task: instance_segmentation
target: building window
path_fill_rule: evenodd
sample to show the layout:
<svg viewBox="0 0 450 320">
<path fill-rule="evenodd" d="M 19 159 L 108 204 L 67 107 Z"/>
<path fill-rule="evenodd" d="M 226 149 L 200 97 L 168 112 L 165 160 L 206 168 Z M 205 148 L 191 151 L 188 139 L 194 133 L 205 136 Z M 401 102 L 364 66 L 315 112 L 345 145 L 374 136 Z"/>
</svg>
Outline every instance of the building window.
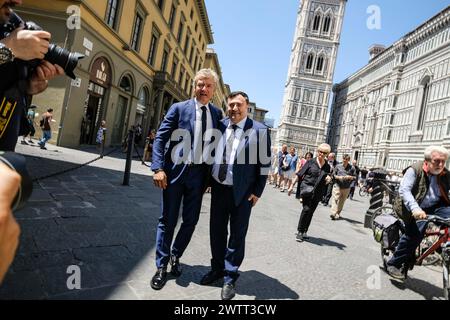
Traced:
<svg viewBox="0 0 450 320">
<path fill-rule="evenodd" d="M 179 26 L 177 39 L 180 45 L 181 45 L 183 33 L 184 31 L 184 26 L 183 17 L 180 21 Z"/>
<path fill-rule="evenodd" d="M 157 4 L 161 11 L 162 13 L 164 6 L 164 0 L 158 0 Z"/>
<path fill-rule="evenodd" d="M 426 109 L 429 95 L 430 83 L 430 77 L 426 77 L 422 82 L 423 89 L 422 100 L 420 105 L 420 109 L 418 121 L 417 130 L 419 131 L 423 129 L 424 122 L 426 113 Z"/>
<path fill-rule="evenodd" d="M 193 54 L 194 50 L 194 45 L 192 45 L 191 50 L 189 56 L 189 61 L 191 65 L 192 65 Z M 192 66 L 192 67 L 194 68 L 194 66 Z"/>
<path fill-rule="evenodd" d="M 166 72 L 167 68 L 167 64 L 169 55 L 169 49 L 166 47 L 165 46 L 163 53 L 161 65 L 161 70 L 162 72 Z"/>
<path fill-rule="evenodd" d="M 119 13 L 118 15 L 119 7 L 119 0 L 108 0 L 108 3 L 106 17 L 106 23 L 112 28 L 116 30 L 117 28 L 117 24 Z"/>
<path fill-rule="evenodd" d="M 131 48 L 136 51 L 140 50 L 139 49 L 139 45 L 141 33 L 142 26 L 143 22 L 143 18 L 138 14 L 137 13 L 134 26 L 134 30 L 131 44 Z"/>
<path fill-rule="evenodd" d="M 196 70 L 200 70 L 199 69 L 197 65 L 198 59 L 198 55 L 195 56 L 195 61 L 193 65 L 195 73 L 196 72 L 198 71 Z"/>
<path fill-rule="evenodd" d="M 312 68 L 314 59 L 314 55 L 311 53 L 310 53 L 307 58 L 306 69 L 306 70 L 310 71 Z"/>
<path fill-rule="evenodd" d="M 152 35 L 152 36 L 149 55 L 148 62 L 150 65 L 154 66 L 157 50 L 159 38 L 159 34 L 158 34 L 154 32 Z"/>
<path fill-rule="evenodd" d="M 313 25 L 313 31 L 319 31 L 320 24 L 321 20 L 321 16 L 319 13 L 315 15 Z"/>
<path fill-rule="evenodd" d="M 317 72 L 322 73 L 323 71 L 324 62 L 324 58 L 325 57 L 321 56 L 317 59 L 316 68 L 316 70 Z"/>
<path fill-rule="evenodd" d="M 168 23 L 171 30 L 173 30 L 175 18 L 176 16 L 176 9 L 175 5 L 172 5 Z"/>
<path fill-rule="evenodd" d="M 186 37 L 184 49 L 185 54 L 186 56 L 189 48 L 190 40 L 190 33 L 189 31 L 186 35 Z"/>
<path fill-rule="evenodd" d="M 331 24 L 331 18 L 332 17 L 329 16 L 325 17 L 323 25 L 323 33 L 329 33 Z"/>
<path fill-rule="evenodd" d="M 176 74 L 178 67 L 178 63 L 179 63 L 178 59 L 174 56 L 172 64 L 172 68 L 171 73 L 173 79 L 175 80 L 176 78 Z"/>
<path fill-rule="evenodd" d="M 179 76 L 178 82 L 181 87 L 183 83 L 183 79 L 185 72 L 185 68 L 182 66 L 181 65 Z"/>
</svg>

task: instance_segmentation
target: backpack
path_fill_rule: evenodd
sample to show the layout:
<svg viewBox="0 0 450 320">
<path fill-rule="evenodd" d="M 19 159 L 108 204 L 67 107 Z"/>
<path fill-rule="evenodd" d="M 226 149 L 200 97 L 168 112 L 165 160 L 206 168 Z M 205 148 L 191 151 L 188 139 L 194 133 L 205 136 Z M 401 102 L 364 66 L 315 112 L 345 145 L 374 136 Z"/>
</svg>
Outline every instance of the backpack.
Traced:
<svg viewBox="0 0 450 320">
<path fill-rule="evenodd" d="M 373 224 L 373 232 L 374 238 L 378 243 L 382 244 L 383 248 L 394 250 L 396 247 L 400 239 L 400 233 L 401 229 L 400 220 L 392 215 L 388 214 L 381 214 L 374 219 Z"/>
</svg>

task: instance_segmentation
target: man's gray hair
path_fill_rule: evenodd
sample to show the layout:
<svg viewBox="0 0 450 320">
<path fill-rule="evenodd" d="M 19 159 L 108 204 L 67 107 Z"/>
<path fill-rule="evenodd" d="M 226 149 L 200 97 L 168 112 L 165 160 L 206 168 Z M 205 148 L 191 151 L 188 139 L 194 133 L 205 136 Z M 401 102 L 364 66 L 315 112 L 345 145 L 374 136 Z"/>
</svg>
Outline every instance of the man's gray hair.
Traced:
<svg viewBox="0 0 450 320">
<path fill-rule="evenodd" d="M 198 71 L 194 78 L 194 87 L 196 86 L 198 81 L 205 78 L 212 79 L 214 80 L 216 86 L 218 85 L 219 81 L 219 77 L 217 73 L 214 70 L 210 69 L 202 69 Z"/>
<path fill-rule="evenodd" d="M 424 154 L 425 160 L 430 161 L 432 157 L 432 154 L 436 152 L 440 154 L 445 156 L 448 160 L 449 154 L 449 150 L 442 146 L 430 146 L 426 148 Z"/>
</svg>

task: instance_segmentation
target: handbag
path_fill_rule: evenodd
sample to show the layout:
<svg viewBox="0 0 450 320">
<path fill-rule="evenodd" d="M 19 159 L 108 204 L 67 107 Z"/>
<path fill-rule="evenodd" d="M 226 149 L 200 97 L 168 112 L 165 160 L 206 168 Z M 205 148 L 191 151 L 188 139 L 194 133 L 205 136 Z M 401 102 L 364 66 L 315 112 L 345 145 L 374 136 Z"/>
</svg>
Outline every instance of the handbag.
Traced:
<svg viewBox="0 0 450 320">
<path fill-rule="evenodd" d="M 300 191 L 300 197 L 312 197 L 315 187 L 316 186 L 307 185 L 305 184 L 301 184 Z"/>
</svg>

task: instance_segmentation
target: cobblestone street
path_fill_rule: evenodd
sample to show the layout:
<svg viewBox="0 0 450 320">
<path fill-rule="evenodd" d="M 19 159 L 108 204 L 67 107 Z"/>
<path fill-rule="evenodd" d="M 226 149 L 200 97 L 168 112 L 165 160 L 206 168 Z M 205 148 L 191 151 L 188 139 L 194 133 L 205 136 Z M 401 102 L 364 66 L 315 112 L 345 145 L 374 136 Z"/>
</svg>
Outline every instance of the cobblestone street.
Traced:
<svg viewBox="0 0 450 320">
<path fill-rule="evenodd" d="M 155 271 L 154 258 L 154 247 L 160 203 L 160 191 L 153 186 L 150 170 L 137 160 L 133 162 L 130 187 L 122 186 L 124 163 L 123 154 L 116 152 L 111 156 L 71 172 L 35 183 L 33 195 L 25 208 L 15 213 L 22 230 L 19 250 L 13 265 L 0 291 L 0 299 L 140 299 L 213 300 L 220 299 L 220 287 L 199 285 L 200 279 L 209 269 L 210 252 L 209 245 L 209 216 L 210 194 L 205 196 L 199 223 L 191 243 L 182 259 L 183 273 L 179 279 L 170 279 L 162 291 L 156 292 L 150 288 L 149 281 Z M 237 286 L 237 299 L 285 299 L 290 300 L 335 299 L 408 299 L 443 299 L 441 267 L 416 267 L 405 284 L 395 284 L 376 267 L 380 264 L 379 247 L 373 238 L 370 230 L 363 227 L 364 214 L 368 206 L 368 198 L 347 202 L 341 220 L 332 222 L 329 217 L 330 208 L 321 206 L 317 209 L 309 233 L 311 240 L 300 244 L 294 240 L 301 206 L 296 199 L 267 186 L 265 193 L 252 214 L 247 240 L 246 254 Z M 97 158 L 95 148 L 82 151 L 50 146 L 47 152 L 35 147 L 19 145 L 17 151 L 26 155 L 31 175 L 36 178 L 70 168 Z M 67 286 L 68 268 L 76 264 L 81 270 L 81 290 L 69 290 Z M 380 288 L 374 288 L 369 285 L 371 276 L 379 276 Z"/>
</svg>

